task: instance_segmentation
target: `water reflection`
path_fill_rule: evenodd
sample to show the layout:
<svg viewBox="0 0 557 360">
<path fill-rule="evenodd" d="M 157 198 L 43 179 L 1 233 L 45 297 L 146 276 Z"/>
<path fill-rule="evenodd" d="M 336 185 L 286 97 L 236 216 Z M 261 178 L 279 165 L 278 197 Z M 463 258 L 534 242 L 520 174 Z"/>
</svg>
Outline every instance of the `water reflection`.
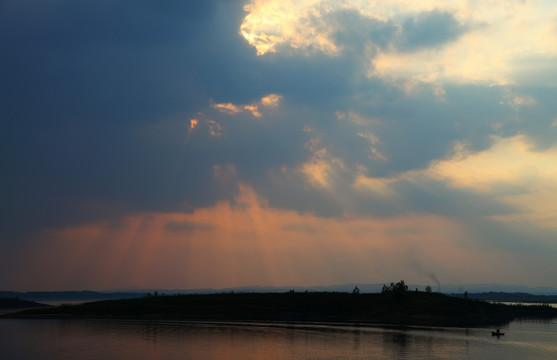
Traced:
<svg viewBox="0 0 557 360">
<path fill-rule="evenodd" d="M 557 324 L 515 323 L 505 330 L 510 335 L 500 339 L 492 339 L 489 329 L 385 328 L 312 325 L 266 324 L 244 324 L 164 322 L 74 321 L 35 320 L 0 320 L 0 347 L 3 359 L 100 359 L 229 359 L 233 360 L 286 359 L 470 359 L 502 358 L 509 359 L 536 359 L 557 358 Z"/>
</svg>

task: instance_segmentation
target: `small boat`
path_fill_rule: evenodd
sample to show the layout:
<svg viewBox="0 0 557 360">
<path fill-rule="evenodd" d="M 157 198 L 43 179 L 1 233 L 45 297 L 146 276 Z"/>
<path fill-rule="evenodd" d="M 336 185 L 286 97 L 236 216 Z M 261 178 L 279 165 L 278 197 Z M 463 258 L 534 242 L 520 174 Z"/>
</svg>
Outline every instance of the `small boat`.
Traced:
<svg viewBox="0 0 557 360">
<path fill-rule="evenodd" d="M 496 331 L 492 331 L 492 336 L 498 336 L 496 337 L 503 336 L 506 335 L 498 329 Z"/>
</svg>

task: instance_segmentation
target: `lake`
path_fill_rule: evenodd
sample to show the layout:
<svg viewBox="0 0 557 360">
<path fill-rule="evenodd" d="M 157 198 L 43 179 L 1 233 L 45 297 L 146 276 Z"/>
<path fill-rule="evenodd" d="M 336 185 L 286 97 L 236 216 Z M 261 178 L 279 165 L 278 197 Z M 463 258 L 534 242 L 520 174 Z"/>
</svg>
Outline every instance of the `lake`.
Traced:
<svg viewBox="0 0 557 360">
<path fill-rule="evenodd" d="M 0 358 L 4 360 L 21 359 L 112 359 L 116 360 L 157 359 L 201 359 L 206 360 L 293 359 L 453 359 L 542 359 L 557 358 L 557 318 L 550 321 L 529 321 L 513 322 L 501 329 L 506 335 L 499 338 L 490 335 L 493 329 L 433 328 L 355 327 L 357 326 L 265 324 L 170 322 L 123 321 L 40 320 L 0 319 Z"/>
</svg>

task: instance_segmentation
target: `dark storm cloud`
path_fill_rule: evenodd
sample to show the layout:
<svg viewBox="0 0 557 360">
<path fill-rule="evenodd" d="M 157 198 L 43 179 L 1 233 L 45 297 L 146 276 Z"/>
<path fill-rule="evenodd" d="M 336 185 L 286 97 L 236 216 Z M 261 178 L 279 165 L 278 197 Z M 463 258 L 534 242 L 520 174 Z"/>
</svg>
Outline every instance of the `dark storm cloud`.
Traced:
<svg viewBox="0 0 557 360">
<path fill-rule="evenodd" d="M 381 20 L 364 16 L 356 10 L 342 10 L 330 13 L 326 17 L 326 21 L 335 29 L 334 34 L 334 39 L 336 43 L 342 45 L 344 49 L 352 52 L 356 52 L 361 54 L 367 44 L 371 42 L 376 46 L 384 49 L 388 48 L 399 30 L 396 24 L 391 21 Z"/>
<path fill-rule="evenodd" d="M 453 14 L 436 10 L 422 13 L 408 19 L 402 23 L 402 36 L 398 43 L 398 47 L 404 51 L 414 51 L 423 48 L 436 47 L 455 40 L 467 30 L 467 28 L 458 23 Z"/>
<path fill-rule="evenodd" d="M 244 14 L 242 1 L 171 2 L 123 1 L 29 3 L 3 2 L 0 64 L 7 70 L 2 75 L 2 118 L 7 119 L 2 138 L 2 147 L 6 204 L 2 211 L 6 229 L 30 230 L 119 215 L 133 211 L 186 211 L 234 197 L 236 181 L 247 182 L 274 206 L 332 216 L 347 210 L 380 214 L 425 210 L 437 213 L 458 211 L 425 189 L 408 190 L 408 203 L 389 203 L 388 199 L 362 197 L 350 189 L 357 175 L 354 169 L 363 164 L 369 171 L 368 176 L 387 177 L 427 167 L 432 160 L 446 157 L 455 141 L 465 141 L 473 152 L 490 147 L 492 135 L 536 134 L 551 143 L 555 110 L 521 106 L 519 110 L 500 102 L 509 101 L 504 88 L 475 85 L 444 85 L 443 100 L 435 92 L 434 84 L 418 84 L 410 97 L 401 84 L 367 76 L 366 70 L 376 53 L 393 47 L 409 52 L 442 46 L 456 40 L 468 29 L 450 13 L 438 11 L 420 13 L 400 23 L 361 16 L 357 11 L 336 11 L 325 15 L 335 42 L 343 51 L 333 56 L 317 51 L 280 51 L 256 58 L 255 50 L 238 33 Z M 313 188 L 298 168 L 312 156 L 307 143 L 318 136 L 323 148 L 345 163 L 333 178 L 336 194 Z M 249 104 L 272 92 L 284 96 L 280 108 L 259 120 L 248 114 L 233 116 L 211 112 L 210 103 Z M 188 121 L 200 113 L 222 126 L 223 136 L 216 138 L 198 130 L 186 140 Z M 225 184 L 214 179 L 214 165 L 234 164 L 237 173 L 234 181 Z M 337 119 L 336 112 L 355 112 L 372 121 L 355 124 Z M 369 140 L 359 135 L 373 133 L 380 141 L 375 147 L 387 160 L 371 156 Z M 531 94 L 545 104 L 549 104 L 553 94 L 534 89 Z M 516 121 L 517 113 L 533 120 L 531 125 Z M 84 210 L 83 203 L 100 200 L 100 205 Z M 305 126 L 316 130 L 312 135 L 302 131 Z M 280 173 L 281 167 L 289 169 L 288 176 Z"/>
<path fill-rule="evenodd" d="M 213 202 L 203 197 L 209 192 L 206 180 L 212 173 L 212 165 L 184 150 L 185 122 L 188 115 L 195 112 L 211 96 L 219 95 L 221 87 L 235 83 L 242 72 L 237 44 L 243 44 L 236 30 L 243 14 L 240 2 L 184 2 L 116 1 L 80 2 L 71 1 L 49 2 L 27 2 L 5 1 L 0 16 L 0 64 L 3 69 L 0 87 L 2 130 L 3 235 L 7 237 L 36 229 L 89 220 L 113 212 L 103 209 L 85 214 L 78 210 L 80 203 L 100 199 L 109 203 L 125 203 L 127 209 L 169 209 L 185 203 Z M 160 123 L 150 129 L 145 137 L 146 126 Z M 254 53 L 244 46 L 249 58 Z M 249 87 L 235 91 L 245 94 Z"/>
<path fill-rule="evenodd" d="M 392 20 L 375 19 L 365 16 L 354 10 L 343 10 L 329 13 L 326 17 L 326 22 L 335 29 L 333 38 L 336 44 L 341 45 L 345 51 L 354 51 L 359 54 L 365 52 L 368 57 L 373 49 L 366 48 L 370 43 L 382 50 L 389 50 L 393 47 L 401 51 L 415 51 L 427 48 L 435 48 L 456 40 L 470 28 L 459 23 L 453 14 L 437 10 L 423 12 L 408 18 L 399 25 Z"/>
<path fill-rule="evenodd" d="M 50 121 L 68 121 L 58 118 L 64 115 L 74 117 L 85 114 L 96 117 L 95 121 L 137 121 L 138 117 L 160 115 L 161 110 L 182 110 L 184 106 L 195 104 L 202 99 L 211 83 L 197 74 L 206 75 L 214 63 L 206 59 L 216 52 L 215 32 L 233 24 L 220 23 L 218 28 L 211 26 L 218 16 L 216 2 L 201 2 L 169 3 L 164 6 L 145 1 L 115 1 L 81 2 L 64 1 L 42 6 L 39 12 L 34 6 L 12 4 L 3 15 L 2 35 L 3 53 L 0 60 L 6 71 L 3 88 L 7 107 L 21 117 L 32 116 L 38 112 L 54 117 Z"/>
</svg>

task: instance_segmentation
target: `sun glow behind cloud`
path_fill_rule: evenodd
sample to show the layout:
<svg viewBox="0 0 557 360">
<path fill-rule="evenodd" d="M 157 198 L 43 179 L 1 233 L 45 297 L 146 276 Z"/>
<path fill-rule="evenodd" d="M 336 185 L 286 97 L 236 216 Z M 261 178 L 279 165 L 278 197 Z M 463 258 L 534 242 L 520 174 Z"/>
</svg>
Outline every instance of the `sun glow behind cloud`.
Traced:
<svg viewBox="0 0 557 360">
<path fill-rule="evenodd" d="M 125 277 L 129 283 L 139 282 L 145 286 L 169 288 L 197 288 L 239 286 L 250 284 L 289 285 L 317 285 L 329 283 L 382 281 L 385 276 L 405 279 L 420 283 L 428 280 L 414 268 L 418 265 L 428 267 L 450 267 L 454 273 L 465 271 L 470 279 L 481 280 L 484 272 L 496 264 L 504 271 L 519 272 L 519 268 L 504 265 L 512 254 L 498 251 L 487 253 L 468 248 L 463 243 L 469 235 L 461 225 L 451 219 L 430 215 L 412 215 L 378 219 L 366 216 L 347 216 L 343 218 L 327 218 L 269 207 L 268 202 L 245 184 L 241 184 L 234 203 L 220 202 L 211 207 L 197 209 L 192 213 L 140 213 L 128 216 L 113 224 L 99 223 L 49 231 L 39 235 L 33 249 L 22 258 L 15 257 L 14 271 L 24 270 L 25 282 L 37 289 L 42 289 L 42 272 L 48 270 L 58 287 L 75 288 L 85 280 L 99 290 L 118 286 Z M 51 254 L 46 260 L 43 255 L 45 251 Z M 471 261 L 475 264 L 474 269 L 468 268 Z"/>
<path fill-rule="evenodd" d="M 504 139 L 498 138 L 494 139 L 494 145 L 488 150 L 463 157 L 458 156 L 452 159 L 434 162 L 427 172 L 431 177 L 448 181 L 450 185 L 459 188 L 463 188 L 494 195 L 502 201 L 520 209 L 520 213 L 508 216 L 502 216 L 498 218 L 511 220 L 526 219 L 533 222 L 542 227 L 557 229 L 557 147 L 541 151 L 535 151 L 524 136 L 519 136 L 512 138 Z"/>
<path fill-rule="evenodd" d="M 373 48 L 376 53 L 367 65 L 368 76 L 391 79 L 452 81 L 461 83 L 476 82 L 499 84 L 513 83 L 516 79 L 515 58 L 526 57 L 555 58 L 557 54 L 557 34 L 555 27 L 557 8 L 552 1 L 510 1 L 502 0 L 485 2 L 436 0 L 413 2 L 398 0 L 380 2 L 319 0 L 292 1 L 270 0 L 252 0 L 245 8 L 247 14 L 241 27 L 241 33 L 248 42 L 256 48 L 258 56 L 273 53 L 287 47 L 300 51 L 319 51 L 332 56 L 342 53 L 346 45 L 335 36 L 339 31 L 343 31 L 348 24 L 334 21 L 327 21 L 332 14 L 351 11 L 368 20 L 388 24 L 399 29 L 391 35 L 390 44 L 382 48 L 377 45 L 377 35 L 373 33 L 364 35 L 368 43 L 363 48 Z M 408 19 L 417 19 L 424 14 L 435 13 L 451 15 L 461 28 L 462 34 L 437 46 L 423 47 L 407 50 L 398 48 L 397 44 L 404 35 L 404 27 Z M 448 29 L 439 28 L 433 31 L 442 33 Z"/>
<path fill-rule="evenodd" d="M 536 226 L 552 230 L 557 229 L 557 147 L 539 151 L 533 150 L 526 137 L 518 136 L 513 138 L 494 138 L 492 147 L 477 153 L 468 152 L 463 144 L 456 144 L 454 154 L 451 158 L 434 161 L 425 169 L 406 172 L 391 178 L 375 178 L 360 174 L 353 185 L 357 191 L 389 197 L 393 202 L 403 196 L 396 191 L 397 185 L 404 183 L 422 184 L 432 180 L 444 183 L 451 187 L 490 197 L 497 201 L 510 205 L 516 210 L 512 213 L 492 216 L 496 220 L 511 222 L 527 222 Z"/>
</svg>

